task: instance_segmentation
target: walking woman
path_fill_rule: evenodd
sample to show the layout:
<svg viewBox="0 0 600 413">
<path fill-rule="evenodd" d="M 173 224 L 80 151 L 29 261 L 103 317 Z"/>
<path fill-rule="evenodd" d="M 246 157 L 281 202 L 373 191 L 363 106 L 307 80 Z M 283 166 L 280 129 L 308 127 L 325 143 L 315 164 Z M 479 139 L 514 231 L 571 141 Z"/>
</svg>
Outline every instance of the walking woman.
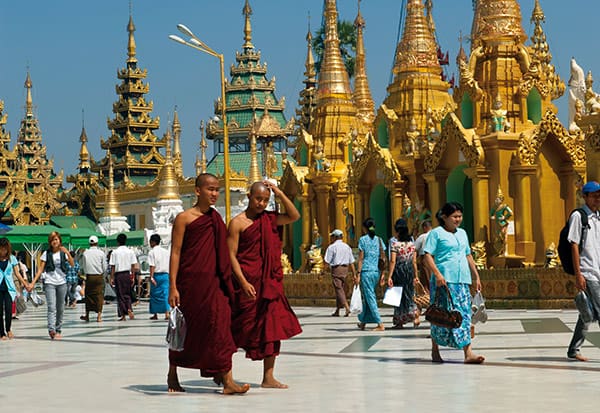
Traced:
<svg viewBox="0 0 600 413">
<path fill-rule="evenodd" d="M 49 234 L 48 239 L 49 249 L 43 252 L 40 259 L 41 263 L 33 280 L 28 291 L 30 291 L 34 288 L 37 281 L 43 273 L 44 290 L 47 304 L 47 317 L 48 331 L 49 335 L 52 340 L 62 338 L 62 324 L 67 290 L 66 275 L 68 269 L 68 265 L 74 266 L 74 260 L 62 243 L 61 235 L 58 232 L 54 231 Z"/>
<path fill-rule="evenodd" d="M 16 288 L 13 277 L 13 273 L 26 289 L 29 285 L 20 273 L 20 266 L 18 261 L 12 253 L 11 245 L 8 239 L 4 237 L 0 239 L 0 340 L 4 341 L 13 338 L 14 336 L 11 330 L 12 316 L 12 304 L 16 296 Z"/>
<path fill-rule="evenodd" d="M 379 259 L 385 256 L 385 246 L 381 238 L 375 235 L 375 223 L 372 218 L 368 218 L 363 222 L 363 226 L 367 233 L 359 239 L 358 276 L 354 283 L 360 283 L 360 285 L 363 301 L 363 311 L 358 315 L 359 320 L 358 327 L 363 331 L 367 323 L 376 323 L 377 327 L 372 331 L 381 331 L 385 330 L 377 305 L 376 291 L 377 285 L 384 282 L 384 274 L 379 267 Z"/>
<path fill-rule="evenodd" d="M 480 278 L 472 256 L 467 235 L 463 229 L 459 227 L 463 219 L 463 206 L 456 202 L 447 202 L 436 215 L 440 226 L 430 231 L 425 244 L 424 264 L 430 269 L 432 276 L 430 281 L 431 301 L 434 301 L 436 294 L 442 294 L 442 304 L 448 306 L 448 291 L 451 295 L 454 306 L 462 315 L 462 323 L 459 328 L 449 329 L 431 325 L 432 351 L 432 362 L 443 362 L 439 349 L 440 345 L 463 349 L 464 353 L 464 363 L 469 364 L 481 364 L 486 359 L 482 356 L 476 355 L 472 352 L 470 331 L 471 321 L 471 297 L 469 287 L 473 279 L 479 291 L 481 287 Z"/>
<path fill-rule="evenodd" d="M 407 222 L 403 219 L 398 219 L 395 224 L 394 228 L 397 235 L 390 244 L 390 261 L 388 281 L 388 287 L 398 286 L 402 287 L 402 295 L 400 306 L 394 308 L 393 325 L 393 329 L 402 329 L 403 325 L 410 322 L 414 322 L 414 328 L 420 324 L 420 313 L 414 301 L 415 289 L 415 276 L 417 272 L 416 249 L 409 231 Z"/>
</svg>

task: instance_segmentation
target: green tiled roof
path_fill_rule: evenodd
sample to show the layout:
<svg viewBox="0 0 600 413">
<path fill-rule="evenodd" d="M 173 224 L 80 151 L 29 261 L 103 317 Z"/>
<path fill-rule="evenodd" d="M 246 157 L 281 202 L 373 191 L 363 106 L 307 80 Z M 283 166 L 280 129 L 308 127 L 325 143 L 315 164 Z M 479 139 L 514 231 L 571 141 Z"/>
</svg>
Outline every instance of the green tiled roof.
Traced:
<svg viewBox="0 0 600 413">
<path fill-rule="evenodd" d="M 231 172 L 242 173 L 246 176 L 248 176 L 251 162 L 251 154 L 248 152 L 239 152 L 235 153 L 230 153 L 229 158 Z M 211 159 L 207 166 L 207 172 L 217 175 L 223 175 L 223 165 L 224 167 L 223 153 L 219 153 Z M 283 173 L 283 169 L 281 163 L 281 153 L 276 151 L 277 168 L 276 177 L 281 177 Z M 262 155 L 261 151 L 257 151 L 257 157 L 260 171 L 262 162 Z M 294 162 L 294 158 L 288 154 L 288 162 Z"/>
</svg>

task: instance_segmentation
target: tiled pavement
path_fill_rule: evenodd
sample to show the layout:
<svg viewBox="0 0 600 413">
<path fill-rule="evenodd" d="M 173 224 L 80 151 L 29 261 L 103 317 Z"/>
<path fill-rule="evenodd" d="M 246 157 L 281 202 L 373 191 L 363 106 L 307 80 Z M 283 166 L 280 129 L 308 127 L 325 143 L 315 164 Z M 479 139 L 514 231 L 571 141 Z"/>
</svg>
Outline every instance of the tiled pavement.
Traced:
<svg viewBox="0 0 600 413">
<path fill-rule="evenodd" d="M 600 331 L 593 325 L 582 352 L 592 360 L 586 363 L 568 361 L 564 355 L 576 320 L 576 311 L 545 310 L 541 311 L 490 311 L 488 323 L 477 326 L 477 335 L 473 343 L 476 351 L 487 358 L 483 366 L 463 366 L 461 351 L 445 349 L 441 353 L 447 362 L 441 366 L 430 363 L 429 327 L 424 321 L 419 329 L 389 330 L 382 332 L 358 331 L 355 317 L 331 317 L 329 308 L 295 308 L 305 332 L 282 344 L 282 355 L 277 359 L 276 376 L 291 387 L 285 391 L 259 388 L 262 364 L 245 359 L 241 351 L 234 356 L 234 375 L 238 381 L 251 383 L 252 389 L 244 396 L 223 396 L 211 380 L 203 378 L 194 370 L 180 370 L 180 379 L 187 392 L 183 394 L 168 394 L 166 390 L 167 352 L 164 343 L 166 322 L 148 320 L 147 305 L 142 303 L 136 310 L 136 319 L 117 323 L 114 304 L 106 305 L 102 324 L 80 322 L 83 305 L 67 310 L 62 341 L 50 341 L 45 326 L 46 306 L 30 309 L 12 324 L 16 339 L 0 343 L 0 408 L 2 412 L 193 412 L 367 412 L 494 412 L 499 411 L 536 412 L 550 409 L 554 412 L 597 412 L 600 405 Z M 391 319 L 391 309 L 387 307 L 381 310 L 388 326 Z"/>
</svg>

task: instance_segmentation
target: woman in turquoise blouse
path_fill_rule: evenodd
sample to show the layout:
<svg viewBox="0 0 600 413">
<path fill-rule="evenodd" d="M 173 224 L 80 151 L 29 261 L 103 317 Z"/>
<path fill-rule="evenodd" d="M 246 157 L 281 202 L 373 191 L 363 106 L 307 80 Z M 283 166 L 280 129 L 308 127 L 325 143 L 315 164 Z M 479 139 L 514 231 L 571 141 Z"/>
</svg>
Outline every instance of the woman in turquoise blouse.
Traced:
<svg viewBox="0 0 600 413">
<path fill-rule="evenodd" d="M 360 283 L 363 305 L 363 310 L 358 316 L 359 320 L 358 327 L 363 331 L 367 323 L 377 323 L 377 327 L 372 331 L 381 331 L 385 330 L 377 307 L 376 288 L 378 284 L 383 283 L 384 275 L 378 268 L 378 264 L 380 256 L 385 256 L 385 245 L 379 236 L 375 236 L 375 221 L 371 218 L 367 218 L 363 223 L 363 227 L 368 232 L 359 239 L 358 247 L 359 251 L 358 264 L 358 280 L 354 281 Z"/>
<path fill-rule="evenodd" d="M 444 205 L 437 215 L 440 226 L 429 232 L 424 249 L 424 263 L 432 272 L 430 283 L 430 295 L 433 302 L 437 289 L 443 286 L 447 286 L 454 304 L 454 308 L 462 314 L 463 320 L 460 328 L 450 329 L 431 325 L 432 351 L 432 361 L 443 363 L 439 349 L 439 345 L 463 349 L 464 353 L 464 362 L 468 364 L 481 364 L 484 360 L 483 356 L 475 355 L 472 350 L 470 333 L 471 319 L 471 297 L 469 287 L 474 278 L 477 290 L 481 290 L 480 278 L 472 256 L 467 235 L 463 229 L 459 227 L 463 219 L 463 208 L 461 204 L 454 202 L 449 202 Z M 443 305 L 448 305 L 447 294 L 440 290 Z"/>
<path fill-rule="evenodd" d="M 13 274 L 16 275 L 18 280 L 27 288 L 29 285 L 25 279 L 20 275 L 20 266 L 18 261 L 12 253 L 11 244 L 7 238 L 0 238 L 0 340 L 5 340 L 12 339 L 14 336 L 11 330 L 12 316 L 12 304 L 16 296 L 16 287 L 14 283 Z"/>
</svg>

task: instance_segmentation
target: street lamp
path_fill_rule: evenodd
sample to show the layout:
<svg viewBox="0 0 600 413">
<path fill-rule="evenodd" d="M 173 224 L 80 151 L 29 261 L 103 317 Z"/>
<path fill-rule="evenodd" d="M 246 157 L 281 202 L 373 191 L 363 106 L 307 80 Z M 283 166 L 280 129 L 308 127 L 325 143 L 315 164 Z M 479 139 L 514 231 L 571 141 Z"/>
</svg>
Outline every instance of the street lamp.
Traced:
<svg viewBox="0 0 600 413">
<path fill-rule="evenodd" d="M 177 29 L 183 34 L 189 38 L 189 40 L 185 40 L 178 36 L 174 35 L 169 35 L 170 39 L 176 42 L 206 53 L 219 59 L 220 65 L 221 93 L 221 116 L 223 124 L 223 138 L 225 193 L 225 215 L 226 223 L 229 223 L 231 216 L 230 178 L 229 157 L 229 140 L 226 113 L 225 77 L 224 66 L 224 55 L 216 52 L 197 37 L 194 34 L 189 28 L 182 24 L 178 24 Z"/>
</svg>

